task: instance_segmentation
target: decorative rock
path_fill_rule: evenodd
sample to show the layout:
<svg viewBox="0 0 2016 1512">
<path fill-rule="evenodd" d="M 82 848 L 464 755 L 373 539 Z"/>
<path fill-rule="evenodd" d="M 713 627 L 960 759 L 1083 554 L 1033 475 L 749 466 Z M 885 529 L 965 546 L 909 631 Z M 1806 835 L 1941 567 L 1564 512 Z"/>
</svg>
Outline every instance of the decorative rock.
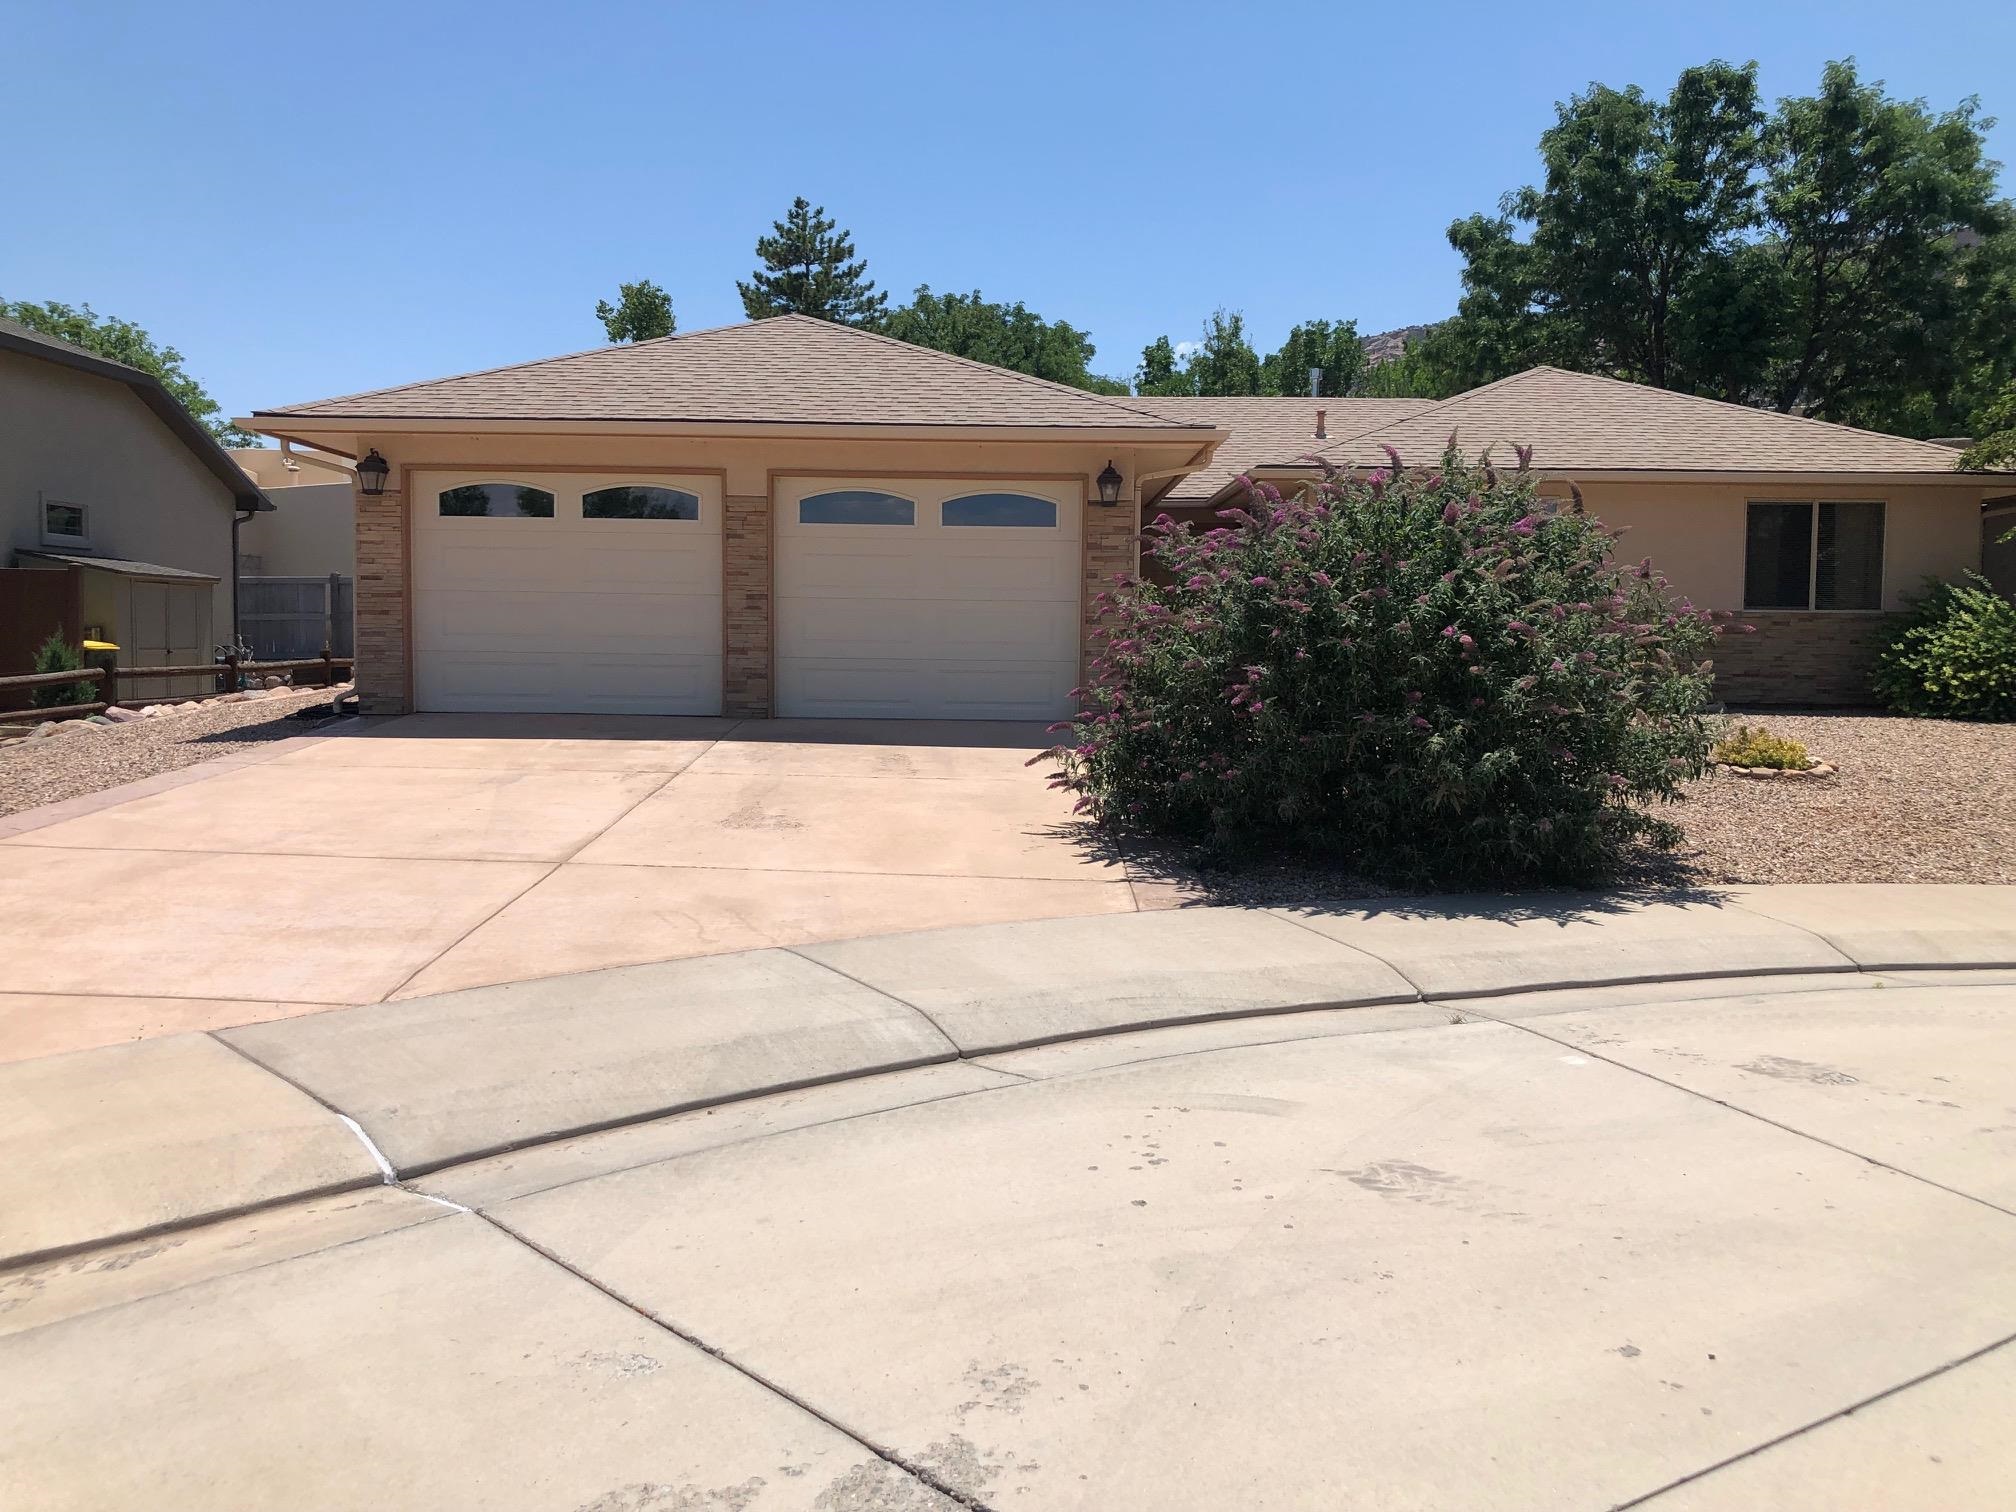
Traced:
<svg viewBox="0 0 2016 1512">
<path fill-rule="evenodd" d="M 107 721 L 114 723 L 128 723 L 142 720 L 146 716 L 139 710 L 118 706 L 114 706 L 104 711 L 104 716 Z"/>
<path fill-rule="evenodd" d="M 1824 762 L 1816 762 L 1804 769 L 1785 769 L 1765 767 L 1746 767 L 1717 763 L 1718 769 L 1728 775 L 1754 780 L 1782 780 L 1805 781 L 1829 779 L 1837 775 L 1838 769 L 1835 765 Z"/>
<path fill-rule="evenodd" d="M 285 685 L 285 679 L 278 675 L 269 674 L 263 678 L 262 687 L 267 690 L 282 689 Z"/>
</svg>

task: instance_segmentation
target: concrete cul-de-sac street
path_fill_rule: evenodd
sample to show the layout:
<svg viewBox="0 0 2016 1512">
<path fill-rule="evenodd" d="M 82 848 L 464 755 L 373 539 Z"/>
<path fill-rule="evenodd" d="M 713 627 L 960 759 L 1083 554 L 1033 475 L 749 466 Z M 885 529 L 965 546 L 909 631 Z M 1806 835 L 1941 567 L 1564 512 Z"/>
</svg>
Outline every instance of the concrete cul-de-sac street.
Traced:
<svg viewBox="0 0 2016 1512">
<path fill-rule="evenodd" d="M 42 1509 L 494 1508 L 568 1512 L 1179 1512 L 1243 1508 L 1989 1511 L 2016 1503 L 2016 888 L 1898 885 L 1379 899 L 1269 909 L 1187 906 L 1081 840 L 1025 761 L 1033 733 L 702 731 L 597 739 L 581 721 L 537 737 L 421 718 L 37 817 L 0 841 L 0 924 L 50 929 L 61 888 L 103 899 L 106 927 L 11 959 L 0 1093 L 0 1506 Z"/>
</svg>

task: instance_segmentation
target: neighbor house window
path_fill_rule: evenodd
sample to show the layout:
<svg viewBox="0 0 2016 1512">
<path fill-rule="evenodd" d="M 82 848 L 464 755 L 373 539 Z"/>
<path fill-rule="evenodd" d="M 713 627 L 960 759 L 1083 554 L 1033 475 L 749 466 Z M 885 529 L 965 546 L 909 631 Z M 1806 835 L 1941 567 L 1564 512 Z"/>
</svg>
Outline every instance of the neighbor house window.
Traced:
<svg viewBox="0 0 2016 1512">
<path fill-rule="evenodd" d="M 439 496 L 439 515 L 449 517 L 553 518 L 554 513 L 554 494 L 540 489 L 511 483 L 497 482 L 465 485 L 443 491 Z"/>
<path fill-rule="evenodd" d="M 1744 608 L 1756 610 L 1872 610 L 1881 608 L 1884 517 L 1882 502 L 1752 503 L 1747 509 Z"/>
<path fill-rule="evenodd" d="M 583 519 L 699 520 L 700 499 L 692 493 L 658 486 L 616 486 L 585 493 L 582 503 Z"/>
<path fill-rule="evenodd" d="M 42 540 L 44 545 L 74 547 L 89 546 L 88 510 L 83 505 L 46 499 L 43 503 Z"/>
<path fill-rule="evenodd" d="M 801 524 L 869 525 L 913 525 L 915 521 L 915 503 L 908 498 L 874 490 L 841 490 L 811 495 L 800 502 L 798 518 Z"/>
<path fill-rule="evenodd" d="M 948 527 L 1055 527 L 1057 523 L 1057 506 L 1054 501 L 1017 493 L 978 493 L 947 500 L 942 506 L 941 523 Z"/>
</svg>

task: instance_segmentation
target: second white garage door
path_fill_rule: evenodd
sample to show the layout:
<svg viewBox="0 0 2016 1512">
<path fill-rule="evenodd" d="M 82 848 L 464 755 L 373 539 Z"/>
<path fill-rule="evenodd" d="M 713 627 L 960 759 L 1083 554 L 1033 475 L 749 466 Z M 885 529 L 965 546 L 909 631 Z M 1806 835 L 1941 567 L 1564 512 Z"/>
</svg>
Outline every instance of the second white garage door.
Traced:
<svg viewBox="0 0 2016 1512">
<path fill-rule="evenodd" d="M 1055 719 L 1071 712 L 1069 693 L 1078 681 L 1081 482 L 1071 481 L 929 481 L 864 478 L 778 479 L 776 495 L 776 637 L 777 712 L 784 716 L 985 719 Z"/>
<path fill-rule="evenodd" d="M 718 714 L 722 687 L 722 513 L 719 481 L 711 477 L 493 472 L 416 474 L 412 482 L 413 632 L 417 707 L 423 710 L 683 714 Z"/>
</svg>

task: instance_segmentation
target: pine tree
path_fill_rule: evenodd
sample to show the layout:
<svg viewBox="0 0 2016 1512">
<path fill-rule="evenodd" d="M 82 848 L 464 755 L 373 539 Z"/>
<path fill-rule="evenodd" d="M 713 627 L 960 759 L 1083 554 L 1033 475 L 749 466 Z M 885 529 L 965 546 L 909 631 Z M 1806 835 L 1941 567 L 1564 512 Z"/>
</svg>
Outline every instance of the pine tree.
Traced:
<svg viewBox="0 0 2016 1512">
<path fill-rule="evenodd" d="M 796 198 L 785 219 L 773 223 L 774 234 L 759 237 L 755 250 L 763 266 L 753 272 L 750 282 L 737 282 L 747 316 L 752 319 L 797 313 L 841 324 L 873 327 L 881 323 L 887 299 L 866 276 L 866 261 L 857 259 L 850 235 L 802 196 Z"/>
</svg>

